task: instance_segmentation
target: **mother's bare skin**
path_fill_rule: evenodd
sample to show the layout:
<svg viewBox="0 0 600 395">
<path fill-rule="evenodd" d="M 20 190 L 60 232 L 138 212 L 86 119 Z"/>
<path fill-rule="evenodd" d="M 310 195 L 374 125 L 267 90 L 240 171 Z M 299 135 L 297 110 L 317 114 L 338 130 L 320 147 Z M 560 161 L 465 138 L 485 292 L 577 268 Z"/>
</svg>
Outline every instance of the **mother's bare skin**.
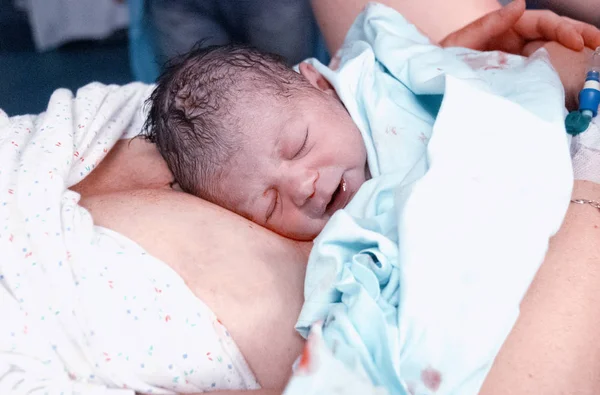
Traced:
<svg viewBox="0 0 600 395">
<path fill-rule="evenodd" d="M 83 199 L 81 204 L 90 210 L 96 224 L 116 231 L 132 239 L 176 271 L 195 294 L 211 308 L 228 329 L 262 386 L 269 388 L 281 388 L 290 375 L 292 363 L 301 352 L 303 341 L 293 328 L 303 302 L 303 282 L 308 249 L 306 245 L 283 238 L 225 210 L 187 194 L 167 190 L 147 189 L 92 196 Z"/>
</svg>

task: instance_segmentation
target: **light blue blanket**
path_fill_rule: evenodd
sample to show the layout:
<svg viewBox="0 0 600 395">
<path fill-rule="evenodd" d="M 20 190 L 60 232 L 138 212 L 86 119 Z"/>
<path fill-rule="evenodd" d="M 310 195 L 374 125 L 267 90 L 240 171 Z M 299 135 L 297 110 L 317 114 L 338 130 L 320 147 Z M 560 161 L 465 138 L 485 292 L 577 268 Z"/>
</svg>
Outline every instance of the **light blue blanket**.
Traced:
<svg viewBox="0 0 600 395">
<path fill-rule="evenodd" d="M 331 69 L 312 59 L 311 63 L 330 81 L 362 133 L 368 152 L 368 162 L 373 178 L 363 185 L 349 206 L 335 214 L 315 242 L 306 273 L 305 303 L 297 324 L 300 333 L 311 338 L 285 394 L 372 393 L 379 391 L 397 394 L 472 394 L 477 393 L 498 351 L 518 317 L 519 305 L 545 255 L 550 237 L 559 229 L 571 197 L 572 175 L 567 138 L 563 124 L 564 98 L 561 84 L 543 49 L 529 59 L 496 52 L 487 54 L 460 48 L 442 49 L 432 43 L 400 15 L 386 6 L 371 4 L 355 21 Z"/>
</svg>

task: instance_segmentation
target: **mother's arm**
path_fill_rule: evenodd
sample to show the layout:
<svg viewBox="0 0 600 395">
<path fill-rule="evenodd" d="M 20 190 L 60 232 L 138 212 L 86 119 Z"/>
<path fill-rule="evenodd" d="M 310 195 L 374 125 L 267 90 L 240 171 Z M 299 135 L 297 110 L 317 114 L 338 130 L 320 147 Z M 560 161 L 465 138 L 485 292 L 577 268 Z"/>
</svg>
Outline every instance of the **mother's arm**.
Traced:
<svg viewBox="0 0 600 395">
<path fill-rule="evenodd" d="M 600 211 L 592 207 L 572 204 L 568 212 L 565 221 L 559 232 L 551 241 L 548 254 L 521 305 L 521 313 L 514 328 L 502 348 L 483 386 L 481 395 L 510 394 L 542 394 L 546 395 L 571 394 L 600 394 Z M 600 199 L 600 185 L 588 182 L 576 181 L 573 194 L 574 198 Z"/>
<path fill-rule="evenodd" d="M 379 3 L 385 4 L 397 10 L 433 40 L 437 42 L 452 32 L 457 30 L 488 13 L 500 8 L 500 5 L 497 0 L 462 0 L 458 1 L 438 0 L 378 0 Z M 329 50 L 332 54 L 340 47 L 350 26 L 369 0 L 311 0 L 315 15 L 326 41 Z"/>
</svg>

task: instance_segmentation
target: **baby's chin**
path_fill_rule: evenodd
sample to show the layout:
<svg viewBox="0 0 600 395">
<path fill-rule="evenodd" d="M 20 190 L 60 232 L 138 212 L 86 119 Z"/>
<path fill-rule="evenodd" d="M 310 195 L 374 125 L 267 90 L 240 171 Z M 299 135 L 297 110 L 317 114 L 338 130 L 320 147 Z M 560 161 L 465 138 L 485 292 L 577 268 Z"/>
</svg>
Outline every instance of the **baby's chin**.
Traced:
<svg viewBox="0 0 600 395">
<path fill-rule="evenodd" d="M 287 238 L 299 241 L 313 241 L 319 234 L 323 229 L 328 219 L 324 219 L 322 222 L 318 220 L 319 224 L 315 223 L 302 227 L 298 227 L 294 229 L 271 229 L 280 235 Z"/>
<path fill-rule="evenodd" d="M 309 232 L 308 231 L 304 231 L 294 232 L 287 231 L 275 232 L 282 236 L 293 240 L 305 242 L 312 241 L 316 238 L 322 229 L 322 227 L 318 232 L 313 231 Z"/>
</svg>

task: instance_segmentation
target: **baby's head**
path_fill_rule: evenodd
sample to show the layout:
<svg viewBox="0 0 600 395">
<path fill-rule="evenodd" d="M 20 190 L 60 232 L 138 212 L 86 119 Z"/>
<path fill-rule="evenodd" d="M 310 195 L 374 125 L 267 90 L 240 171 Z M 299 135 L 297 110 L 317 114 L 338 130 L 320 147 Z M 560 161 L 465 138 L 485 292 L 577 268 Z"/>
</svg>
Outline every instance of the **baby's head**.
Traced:
<svg viewBox="0 0 600 395">
<path fill-rule="evenodd" d="M 320 232 L 333 212 L 345 206 L 367 177 L 366 150 L 359 131 L 328 82 L 310 65 L 302 63 L 299 74 L 287 67 L 280 58 L 248 47 L 228 45 L 195 50 L 171 62 L 160 78 L 150 99 L 151 107 L 146 126 L 147 137 L 155 143 L 183 190 L 224 207 L 287 237 L 303 240 L 312 239 Z"/>
</svg>

